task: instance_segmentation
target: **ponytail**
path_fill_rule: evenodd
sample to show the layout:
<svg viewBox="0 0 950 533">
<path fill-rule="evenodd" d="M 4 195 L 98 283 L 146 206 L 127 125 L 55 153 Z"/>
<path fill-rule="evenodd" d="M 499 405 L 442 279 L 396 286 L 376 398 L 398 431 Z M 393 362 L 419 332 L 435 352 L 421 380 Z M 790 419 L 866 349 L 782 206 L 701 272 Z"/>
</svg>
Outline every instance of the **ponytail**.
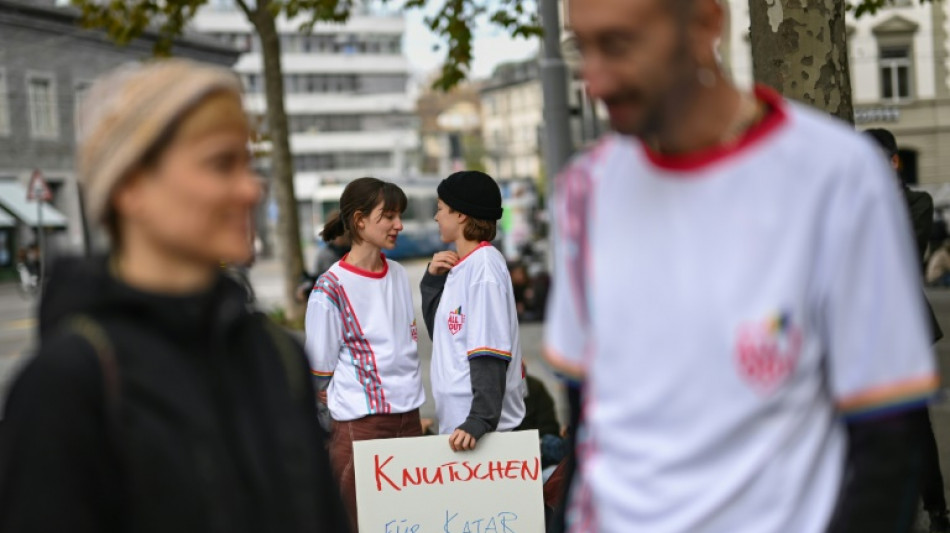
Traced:
<svg viewBox="0 0 950 533">
<path fill-rule="evenodd" d="M 345 225 L 342 216 L 340 212 L 336 212 L 328 219 L 321 233 L 322 239 L 326 242 L 331 242 L 338 237 L 343 236 L 346 231 Z"/>
</svg>

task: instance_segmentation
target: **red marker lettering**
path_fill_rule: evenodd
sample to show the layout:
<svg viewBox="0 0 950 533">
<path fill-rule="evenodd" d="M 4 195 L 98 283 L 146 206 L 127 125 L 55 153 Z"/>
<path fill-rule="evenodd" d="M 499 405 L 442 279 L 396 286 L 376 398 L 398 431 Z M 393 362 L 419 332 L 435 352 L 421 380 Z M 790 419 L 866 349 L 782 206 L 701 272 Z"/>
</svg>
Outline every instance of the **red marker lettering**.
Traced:
<svg viewBox="0 0 950 533">
<path fill-rule="evenodd" d="M 421 468 L 417 467 L 416 466 L 415 471 L 416 477 L 413 479 L 409 469 L 403 469 L 402 484 L 404 488 L 410 485 L 420 485 L 422 482 L 422 475 Z"/>
<path fill-rule="evenodd" d="M 506 465 L 504 477 L 508 479 L 517 479 L 518 475 L 516 471 L 519 467 L 525 463 L 523 461 L 513 460 L 509 460 Z"/>
<path fill-rule="evenodd" d="M 441 468 L 436 468 L 436 472 L 434 476 L 430 481 L 429 476 L 429 469 L 425 468 L 423 471 L 423 476 L 425 483 L 430 485 L 438 483 L 439 485 L 443 484 L 443 478 Z"/>
<path fill-rule="evenodd" d="M 537 457 L 534 460 L 534 468 L 533 473 L 529 468 L 527 460 L 523 462 L 521 477 L 523 480 L 527 480 L 529 478 L 532 480 L 537 480 L 540 472 L 540 461 Z"/>
<path fill-rule="evenodd" d="M 443 468 L 448 468 L 450 482 L 454 482 L 460 480 L 454 467 L 458 462 L 451 462 L 442 465 Z"/>
<path fill-rule="evenodd" d="M 469 464 L 468 461 L 463 461 L 462 465 L 467 471 L 468 475 L 469 476 L 463 479 L 460 477 L 460 481 L 464 481 L 466 482 L 471 480 L 474 476 L 474 472 L 472 468 Z"/>
<path fill-rule="evenodd" d="M 489 467 L 491 475 L 490 479 L 504 479 L 504 470 L 501 461 L 489 462 Z"/>
<path fill-rule="evenodd" d="M 479 463 L 475 465 L 473 474 L 475 479 L 482 480 L 490 479 L 491 473 L 491 469 L 487 474 L 483 476 L 479 475 L 479 471 L 483 465 L 483 463 Z"/>
<path fill-rule="evenodd" d="M 394 456 L 390 456 L 386 461 L 380 464 L 379 455 L 374 455 L 375 465 L 375 473 L 377 489 L 380 493 L 382 490 L 382 480 L 384 479 L 391 487 L 397 491 L 402 490 L 381 470 L 393 460 Z"/>
</svg>

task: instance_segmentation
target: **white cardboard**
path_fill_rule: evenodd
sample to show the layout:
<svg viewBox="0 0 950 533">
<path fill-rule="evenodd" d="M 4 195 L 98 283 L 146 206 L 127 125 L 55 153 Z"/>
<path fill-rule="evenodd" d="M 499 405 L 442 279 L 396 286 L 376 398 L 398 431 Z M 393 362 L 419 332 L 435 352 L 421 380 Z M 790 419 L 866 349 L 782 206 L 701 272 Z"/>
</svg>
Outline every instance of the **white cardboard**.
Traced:
<svg viewBox="0 0 950 533">
<path fill-rule="evenodd" d="M 544 533 L 544 517 L 541 468 L 538 432 L 532 431 L 490 433 L 480 438 L 474 451 L 452 452 L 446 435 L 424 437 L 354 442 L 354 460 L 359 528 L 361 533 Z"/>
</svg>

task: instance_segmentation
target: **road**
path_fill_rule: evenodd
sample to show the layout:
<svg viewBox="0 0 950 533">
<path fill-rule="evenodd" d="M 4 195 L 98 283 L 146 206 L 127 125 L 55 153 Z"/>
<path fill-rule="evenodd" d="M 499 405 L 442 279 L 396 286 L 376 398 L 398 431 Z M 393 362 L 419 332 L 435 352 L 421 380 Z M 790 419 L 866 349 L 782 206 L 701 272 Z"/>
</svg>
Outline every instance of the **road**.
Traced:
<svg viewBox="0 0 950 533">
<path fill-rule="evenodd" d="M 7 386 L 23 363 L 27 361 L 27 355 L 33 343 L 35 332 L 35 301 L 22 298 L 13 283 L 0 284 L 0 407 L 3 400 Z"/>
</svg>

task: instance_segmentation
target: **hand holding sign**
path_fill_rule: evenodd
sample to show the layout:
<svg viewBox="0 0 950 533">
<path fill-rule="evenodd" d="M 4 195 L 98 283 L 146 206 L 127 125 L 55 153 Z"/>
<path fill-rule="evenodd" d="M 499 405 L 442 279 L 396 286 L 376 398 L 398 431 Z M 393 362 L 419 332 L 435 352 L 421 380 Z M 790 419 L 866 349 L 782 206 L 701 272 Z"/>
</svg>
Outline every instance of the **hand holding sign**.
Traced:
<svg viewBox="0 0 950 533">
<path fill-rule="evenodd" d="M 472 435 L 461 429 L 457 429 L 450 435 L 449 440 L 450 446 L 453 451 L 465 451 L 474 450 L 476 445 L 476 440 Z"/>
<path fill-rule="evenodd" d="M 490 433 L 481 438 L 475 451 L 458 454 L 445 446 L 444 436 L 354 442 L 354 459 L 359 527 L 361 533 L 415 533 L 438 532 L 461 533 L 543 533 L 544 519 L 539 439 L 536 430 L 507 433 Z"/>
</svg>

